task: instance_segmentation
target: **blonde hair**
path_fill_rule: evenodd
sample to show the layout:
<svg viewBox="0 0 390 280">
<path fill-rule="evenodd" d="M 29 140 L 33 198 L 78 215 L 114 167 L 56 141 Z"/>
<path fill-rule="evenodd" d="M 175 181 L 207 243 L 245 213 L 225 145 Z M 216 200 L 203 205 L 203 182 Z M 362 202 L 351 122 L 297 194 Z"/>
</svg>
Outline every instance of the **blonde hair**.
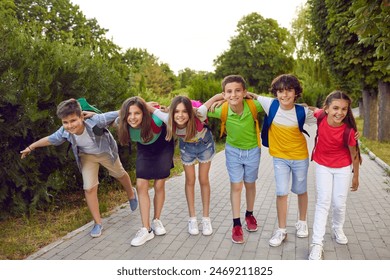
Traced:
<svg viewBox="0 0 390 280">
<path fill-rule="evenodd" d="M 182 103 L 187 111 L 189 118 L 186 127 L 186 134 L 184 140 L 185 142 L 195 137 L 196 133 L 197 133 L 196 128 L 196 123 L 195 118 L 196 118 L 191 101 L 188 97 L 184 96 L 177 96 L 171 100 L 171 104 L 169 107 L 169 115 L 167 129 L 166 140 L 169 141 L 173 138 L 177 138 L 176 129 L 177 127 L 174 118 L 175 112 L 178 105 Z"/>
</svg>

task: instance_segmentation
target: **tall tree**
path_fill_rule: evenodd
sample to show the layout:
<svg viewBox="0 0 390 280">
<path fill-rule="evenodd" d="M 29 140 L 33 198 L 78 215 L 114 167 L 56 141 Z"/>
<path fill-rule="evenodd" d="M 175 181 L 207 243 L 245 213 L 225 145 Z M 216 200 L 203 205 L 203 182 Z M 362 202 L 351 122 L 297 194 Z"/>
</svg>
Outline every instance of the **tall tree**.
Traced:
<svg viewBox="0 0 390 280">
<path fill-rule="evenodd" d="M 231 38 L 229 50 L 224 52 L 213 61 L 216 68 L 216 75 L 219 79 L 230 74 L 240 74 L 245 77 L 249 85 L 261 92 L 268 92 L 269 85 L 274 77 L 283 73 L 290 72 L 293 68 L 293 56 L 294 47 L 292 38 L 287 29 L 280 27 L 276 21 L 272 19 L 265 19 L 260 15 L 256 13 L 252 13 L 239 20 L 237 27 L 237 35 Z"/>
<path fill-rule="evenodd" d="M 120 48 L 106 37 L 107 29 L 101 28 L 95 19 L 87 19 L 77 5 L 73 5 L 69 0 L 14 0 L 16 7 L 17 5 L 16 14 L 19 22 L 27 29 L 26 31 L 30 34 L 42 35 L 50 41 L 58 41 L 81 47 L 87 46 L 92 49 L 94 53 L 107 56 L 112 56 L 117 54 Z"/>
<path fill-rule="evenodd" d="M 130 67 L 131 75 L 131 82 L 135 90 L 134 95 L 144 94 L 148 91 L 158 95 L 165 95 L 171 92 L 176 87 L 176 77 L 171 69 L 170 69 L 168 64 L 162 63 L 159 62 L 158 58 L 153 55 L 148 53 L 145 49 L 130 48 L 123 54 L 123 61 Z"/>
<path fill-rule="evenodd" d="M 373 105 L 378 108 L 378 129 L 373 131 L 371 122 L 365 123 L 365 135 L 370 135 L 372 138 L 380 140 L 390 140 L 390 108 L 390 16 L 390 2 L 379 0 L 374 1 L 358 0 L 353 2 L 351 9 L 356 17 L 349 22 L 350 29 L 358 35 L 359 43 L 369 49 L 372 53 L 372 57 L 375 59 L 373 64 L 369 64 L 364 60 L 360 58 L 356 58 L 356 63 L 368 68 L 371 74 L 366 78 L 366 82 L 378 87 L 378 94 L 377 103 Z M 369 104 L 373 103 L 367 91 L 363 97 Z M 372 106 L 364 106 L 367 112 Z"/>
<path fill-rule="evenodd" d="M 34 152 L 33 156 L 21 161 L 17 153 L 30 143 L 55 131 L 61 124 L 56 115 L 56 106 L 60 101 L 70 98 L 86 97 L 92 104 L 97 104 L 102 110 L 115 110 L 128 94 L 128 67 L 115 56 L 110 56 L 94 51 L 95 46 L 76 46 L 72 41 L 53 40 L 44 33 L 36 32 L 41 23 L 17 15 L 29 13 L 30 6 L 15 5 L 14 1 L 5 0 L 0 2 L 0 145 L 2 149 L 0 169 L 0 210 L 21 213 L 27 213 L 45 205 L 55 193 L 78 188 L 81 182 L 79 174 L 73 160 L 66 158 L 66 147 L 41 149 Z M 57 2 L 52 0 L 54 10 Z"/>
<path fill-rule="evenodd" d="M 311 16 L 309 6 L 306 4 L 305 6 L 301 6 L 298 11 L 297 16 L 292 23 L 291 33 L 296 41 L 296 57 L 294 69 L 294 74 L 296 74 L 302 83 L 303 89 L 303 100 L 305 103 L 321 107 L 326 96 L 332 89 L 331 80 L 329 76 L 328 70 L 324 62 L 323 52 L 315 45 L 316 35 L 310 21 Z"/>
</svg>

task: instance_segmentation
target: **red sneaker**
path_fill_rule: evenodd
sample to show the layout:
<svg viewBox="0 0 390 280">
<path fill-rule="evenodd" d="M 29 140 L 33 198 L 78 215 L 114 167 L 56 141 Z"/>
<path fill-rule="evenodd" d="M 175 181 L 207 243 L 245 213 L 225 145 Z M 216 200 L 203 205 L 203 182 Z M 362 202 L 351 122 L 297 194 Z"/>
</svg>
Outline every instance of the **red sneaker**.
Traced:
<svg viewBox="0 0 390 280">
<path fill-rule="evenodd" d="M 246 227 L 247 231 L 252 232 L 257 231 L 258 229 L 257 222 L 256 218 L 253 215 L 245 217 L 246 225 Z"/>
<path fill-rule="evenodd" d="M 235 243 L 240 243 L 238 244 L 244 243 L 242 227 L 237 225 L 238 226 L 234 226 L 232 230 L 232 242 Z"/>
</svg>

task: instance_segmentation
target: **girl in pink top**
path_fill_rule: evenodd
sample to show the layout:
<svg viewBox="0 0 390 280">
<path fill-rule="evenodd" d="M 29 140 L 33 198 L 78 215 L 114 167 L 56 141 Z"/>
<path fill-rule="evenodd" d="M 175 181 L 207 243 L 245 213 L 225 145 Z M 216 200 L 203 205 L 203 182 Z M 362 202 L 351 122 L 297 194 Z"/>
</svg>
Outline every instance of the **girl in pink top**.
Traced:
<svg viewBox="0 0 390 280">
<path fill-rule="evenodd" d="M 332 232 L 337 243 L 342 244 L 347 244 L 348 240 L 343 231 L 343 227 L 345 219 L 348 190 L 352 183 L 351 191 L 357 191 L 359 184 L 359 165 L 362 161 L 355 136 L 355 132 L 357 131 L 356 124 L 351 108 L 351 100 L 349 96 L 341 91 L 334 91 L 325 98 L 323 109 L 318 109 L 314 112 L 314 116 L 319 120 L 318 125 L 318 140 L 313 152 L 313 158 L 316 163 L 316 186 L 317 196 L 313 228 L 313 233 L 311 249 L 309 260 L 318 260 L 323 258 L 323 242 L 329 210 L 332 204 Z"/>
</svg>

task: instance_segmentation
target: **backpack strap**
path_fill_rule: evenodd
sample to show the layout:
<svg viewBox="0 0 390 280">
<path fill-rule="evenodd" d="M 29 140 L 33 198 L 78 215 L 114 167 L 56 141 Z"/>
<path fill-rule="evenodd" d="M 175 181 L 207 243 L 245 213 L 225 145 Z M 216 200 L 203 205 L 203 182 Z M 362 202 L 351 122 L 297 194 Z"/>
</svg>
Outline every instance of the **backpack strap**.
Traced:
<svg viewBox="0 0 390 280">
<path fill-rule="evenodd" d="M 221 123 L 220 134 L 220 138 L 222 138 L 225 133 L 226 135 L 226 123 L 228 112 L 228 102 L 224 102 L 222 105 L 221 116 Z"/>
<path fill-rule="evenodd" d="M 311 157 L 311 161 L 313 161 L 313 157 L 315 150 L 317 142 L 318 136 L 318 129 L 320 124 L 325 117 L 326 115 L 325 111 L 323 111 L 317 118 L 317 126 L 316 135 L 315 137 L 314 144 Z"/>
<path fill-rule="evenodd" d="M 309 137 L 310 137 L 309 133 L 303 128 L 305 122 L 306 116 L 305 110 L 303 106 L 296 104 L 295 105 L 296 113 L 298 122 L 299 130 L 303 133 L 304 133 Z"/>
<path fill-rule="evenodd" d="M 346 127 L 343 134 L 343 142 L 345 147 L 348 148 L 349 144 L 348 146 L 349 141 L 349 137 L 351 130 L 351 129 L 346 123 Z"/>
<path fill-rule="evenodd" d="M 279 107 L 279 101 L 276 99 L 274 99 L 271 104 L 268 115 L 266 114 L 265 114 L 262 127 L 261 134 L 261 139 L 264 147 L 269 147 L 268 138 L 268 134 L 270 126 L 274 118 Z"/>
<path fill-rule="evenodd" d="M 252 116 L 254 120 L 256 129 L 256 133 L 257 137 L 258 147 L 261 148 L 260 130 L 259 125 L 258 119 L 257 116 L 258 112 L 254 101 L 253 99 L 245 99 L 249 107 L 252 114 Z"/>
<path fill-rule="evenodd" d="M 245 99 L 245 100 L 248 105 L 255 123 L 256 129 L 257 138 L 258 146 L 261 147 L 260 132 L 259 123 L 257 118 L 257 114 L 258 114 L 256 106 L 253 100 L 251 99 Z M 225 102 L 222 104 L 221 117 L 221 122 L 220 139 L 226 132 L 226 123 L 228 112 L 228 104 L 229 103 Z"/>
</svg>

